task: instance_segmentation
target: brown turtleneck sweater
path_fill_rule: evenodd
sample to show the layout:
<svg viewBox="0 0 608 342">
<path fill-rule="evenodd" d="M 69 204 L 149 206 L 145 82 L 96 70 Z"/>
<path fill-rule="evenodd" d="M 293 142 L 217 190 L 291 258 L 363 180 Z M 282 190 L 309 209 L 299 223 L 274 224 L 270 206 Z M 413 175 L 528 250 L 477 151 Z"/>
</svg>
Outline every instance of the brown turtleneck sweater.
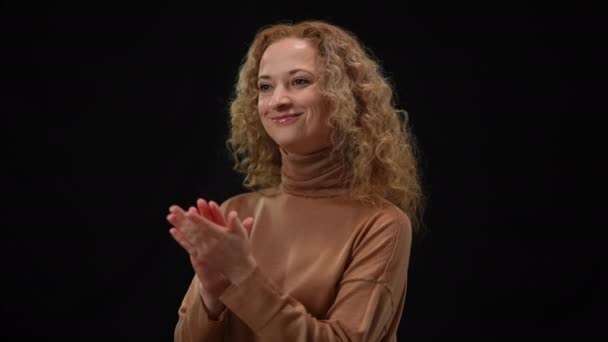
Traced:
<svg viewBox="0 0 608 342">
<path fill-rule="evenodd" d="M 258 265 L 257 269 L 245 280 L 228 288 L 219 299 L 228 307 L 216 321 L 209 318 L 200 293 L 200 283 L 195 275 L 178 311 L 179 317 L 175 330 L 175 341 L 281 341 L 396 341 L 396 333 L 404 306 L 407 273 L 411 244 L 411 228 L 409 219 L 399 208 L 387 202 L 380 207 L 373 207 L 349 198 L 346 190 L 340 187 L 338 179 L 342 171 L 328 156 L 328 150 L 304 156 L 289 154 L 282 150 L 282 182 L 273 194 L 247 193 L 230 198 L 221 205 L 224 214 L 235 209 L 241 218 L 251 216 L 255 219 L 250 238 L 253 253 Z"/>
</svg>

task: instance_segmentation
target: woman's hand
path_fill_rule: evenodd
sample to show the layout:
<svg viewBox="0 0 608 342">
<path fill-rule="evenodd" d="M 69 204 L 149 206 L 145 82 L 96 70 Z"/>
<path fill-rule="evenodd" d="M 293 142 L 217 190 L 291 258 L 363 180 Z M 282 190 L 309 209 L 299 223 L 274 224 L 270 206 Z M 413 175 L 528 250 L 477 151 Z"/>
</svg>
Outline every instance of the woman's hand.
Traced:
<svg viewBox="0 0 608 342">
<path fill-rule="evenodd" d="M 187 212 L 175 205 L 170 207 L 170 213 L 167 217 L 168 221 L 174 225 L 170 232 L 176 241 L 189 253 L 192 265 L 203 288 L 202 294 L 208 309 L 215 312 L 219 315 L 224 307 L 218 298 L 231 283 L 236 283 L 245 278 L 255 267 L 255 261 L 251 255 L 247 238 L 253 226 L 253 218 L 248 217 L 241 224 L 235 212 L 231 212 L 227 219 L 224 218 L 217 204 L 199 199 L 197 203 L 197 208 L 190 207 Z"/>
</svg>

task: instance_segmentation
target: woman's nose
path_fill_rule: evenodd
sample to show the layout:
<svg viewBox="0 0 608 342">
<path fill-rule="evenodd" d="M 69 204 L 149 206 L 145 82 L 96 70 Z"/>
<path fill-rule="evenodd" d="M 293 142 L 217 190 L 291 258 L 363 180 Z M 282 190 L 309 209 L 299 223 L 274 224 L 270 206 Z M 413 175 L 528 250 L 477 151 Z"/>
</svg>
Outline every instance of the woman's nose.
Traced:
<svg viewBox="0 0 608 342">
<path fill-rule="evenodd" d="M 282 87 L 277 87 L 273 93 L 269 104 L 271 108 L 276 109 L 274 108 L 279 108 L 284 107 L 290 105 L 292 101 L 289 93 Z"/>
</svg>

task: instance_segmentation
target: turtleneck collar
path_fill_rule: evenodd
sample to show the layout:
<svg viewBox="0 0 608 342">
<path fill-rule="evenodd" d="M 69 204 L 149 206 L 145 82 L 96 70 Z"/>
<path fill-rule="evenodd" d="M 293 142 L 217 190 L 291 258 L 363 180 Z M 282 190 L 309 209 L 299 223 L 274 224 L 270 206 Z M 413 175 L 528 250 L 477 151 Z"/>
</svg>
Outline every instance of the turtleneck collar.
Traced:
<svg viewBox="0 0 608 342">
<path fill-rule="evenodd" d="M 343 175 L 343 167 L 335 160 L 330 157 L 331 147 L 309 154 L 298 154 L 290 153 L 280 148 L 282 164 L 281 171 L 281 187 L 283 192 L 298 196 L 311 197 L 332 197 L 342 194 L 346 192 L 341 176 Z"/>
</svg>

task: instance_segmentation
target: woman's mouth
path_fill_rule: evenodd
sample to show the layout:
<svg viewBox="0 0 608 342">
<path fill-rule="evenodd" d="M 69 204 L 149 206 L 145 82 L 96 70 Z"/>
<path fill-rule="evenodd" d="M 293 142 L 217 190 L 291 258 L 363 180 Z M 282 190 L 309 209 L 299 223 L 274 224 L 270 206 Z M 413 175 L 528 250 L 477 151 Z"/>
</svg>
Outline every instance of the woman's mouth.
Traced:
<svg viewBox="0 0 608 342">
<path fill-rule="evenodd" d="M 304 113 L 298 113 L 296 114 L 292 114 L 278 115 L 270 118 L 273 123 L 280 124 L 288 124 L 294 122 L 296 119 Z"/>
</svg>

